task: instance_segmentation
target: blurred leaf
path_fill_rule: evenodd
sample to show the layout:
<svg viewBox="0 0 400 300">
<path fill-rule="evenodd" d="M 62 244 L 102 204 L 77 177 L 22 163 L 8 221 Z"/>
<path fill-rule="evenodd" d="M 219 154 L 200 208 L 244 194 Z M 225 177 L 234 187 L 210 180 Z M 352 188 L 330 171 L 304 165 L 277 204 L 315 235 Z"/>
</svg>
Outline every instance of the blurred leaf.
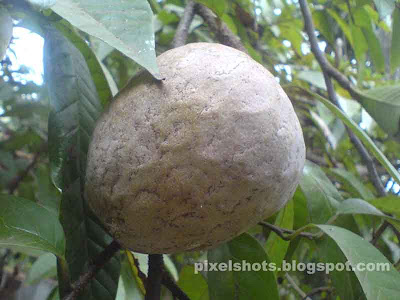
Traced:
<svg viewBox="0 0 400 300">
<path fill-rule="evenodd" d="M 11 17 L 9 14 L 7 9 L 1 5 L 0 6 L 0 62 L 4 57 L 7 49 L 11 40 L 13 32 L 13 22 Z"/>
<path fill-rule="evenodd" d="M 327 12 L 324 10 L 315 10 L 312 14 L 312 16 L 316 29 L 318 29 L 330 44 L 331 45 L 335 45 L 335 39 L 334 34 L 332 30 L 332 24 L 330 24 Z"/>
<path fill-rule="evenodd" d="M 340 194 L 319 166 L 307 160 L 306 161 L 303 171 L 303 175 L 300 181 L 300 187 L 306 198 L 309 215 L 312 223 L 325 223 L 334 215 L 338 204 L 338 200 L 343 200 Z"/>
<path fill-rule="evenodd" d="M 184 291 L 191 300 L 207 300 L 209 299 L 207 282 L 204 277 L 200 273 L 196 273 L 194 267 L 189 265 L 185 265 L 181 270 L 179 276 L 178 286 Z"/>
<path fill-rule="evenodd" d="M 179 277 L 177 269 L 174 263 L 168 255 L 163 255 L 163 258 L 166 270 L 169 271 L 169 272 L 174 280 L 177 281 L 178 281 Z"/>
<path fill-rule="evenodd" d="M 305 90 L 302 90 L 312 95 L 318 100 L 324 104 L 340 119 L 348 126 L 363 143 L 366 147 L 377 159 L 385 168 L 392 177 L 400 184 L 400 175 L 390 162 L 381 151 L 374 143 L 368 135 L 364 131 L 360 129 L 358 125 L 354 123 L 351 119 L 338 108 L 328 100 L 315 93 L 310 92 Z"/>
<path fill-rule="evenodd" d="M 138 277 L 136 268 L 134 264 L 131 264 L 130 260 L 127 255 L 132 255 L 127 251 L 125 256 L 121 263 L 121 273 L 119 281 L 117 295 L 115 300 L 139 300 L 144 299 L 144 295 L 139 285 L 138 284 L 138 280 L 143 284 Z"/>
<path fill-rule="evenodd" d="M 29 2 L 35 6 L 39 7 L 40 9 L 44 9 L 49 8 L 57 2 L 59 0 L 28 0 L 28 2 Z"/>
<path fill-rule="evenodd" d="M 379 13 L 381 19 L 385 18 L 388 15 L 390 15 L 395 7 L 395 4 L 396 0 L 374 0 L 375 5 Z"/>
<path fill-rule="evenodd" d="M 73 27 L 64 20 L 55 25 L 58 30 L 63 33 L 63 35 L 69 39 L 72 44 L 79 50 L 84 57 L 87 65 L 90 71 L 91 76 L 94 83 L 96 87 L 102 106 L 105 108 L 112 98 L 112 94 L 109 86 L 108 81 L 101 65 L 97 58 L 86 42 L 75 32 Z"/>
<path fill-rule="evenodd" d="M 363 106 L 366 110 L 382 128 L 391 136 L 395 136 L 399 135 L 400 140 L 400 128 L 399 130 L 400 122 L 400 85 L 391 85 L 389 86 L 383 86 L 367 90 L 363 90 L 360 94 L 362 98 L 362 102 Z"/>
<path fill-rule="evenodd" d="M 400 275 L 382 253 L 367 241 L 355 234 L 345 229 L 336 226 L 326 225 L 316 225 L 336 242 L 352 266 L 355 267 L 354 271 L 358 279 L 368 300 L 384 299 L 391 300 L 397 299 L 400 292 L 400 288 L 399 284 L 400 280 Z M 390 271 L 378 270 L 368 271 L 366 267 L 372 265 L 377 268 L 383 264 L 389 267 Z M 357 265 L 362 267 L 363 266 L 365 270 L 361 271 L 362 268 L 357 268 Z"/>
<path fill-rule="evenodd" d="M 132 59 L 145 68 L 157 79 L 161 79 L 156 61 L 155 46 L 153 26 L 153 15 L 149 3 L 145 0 L 128 1 L 120 0 L 102 0 L 104 1 L 90 0 L 83 1 L 75 0 L 63 0 L 56 3 L 51 9 L 81 30 L 102 40 Z"/>
<path fill-rule="evenodd" d="M 65 252 L 65 239 L 63 229 L 56 216 L 43 207 L 29 200 L 18 197 L 6 195 L 0 195 L 0 246 L 10 248 L 15 247 L 21 247 L 50 252 L 63 259 Z"/>
<path fill-rule="evenodd" d="M 393 73 L 400 65 L 400 53 L 399 48 L 400 50 L 400 7 L 398 7 L 394 10 L 393 17 L 393 18 L 391 46 L 390 58 L 391 70 Z"/>
<path fill-rule="evenodd" d="M 60 300 L 59 293 L 59 289 L 57 285 L 56 288 L 55 286 L 49 295 L 46 300 Z"/>
<path fill-rule="evenodd" d="M 373 199 L 374 195 L 357 177 L 348 171 L 342 168 L 335 168 L 331 169 L 326 170 L 335 176 L 341 181 L 346 184 L 346 185 L 351 192 L 358 197 L 368 200 L 369 199 Z"/>
<path fill-rule="evenodd" d="M 307 82 L 321 89 L 326 90 L 326 87 L 323 75 L 321 71 L 314 71 L 309 70 L 305 71 L 302 71 L 298 72 L 297 76 L 298 78 Z"/>
<path fill-rule="evenodd" d="M 29 270 L 25 283 L 26 284 L 30 285 L 39 283 L 41 280 L 57 276 L 57 263 L 56 258 L 52 253 L 47 253 L 38 257 Z"/>
<path fill-rule="evenodd" d="M 265 248 L 272 263 L 276 263 L 275 264 L 278 269 L 280 267 L 285 256 L 290 243 L 289 241 L 286 241 L 281 238 L 275 233 L 271 232 L 265 244 Z M 294 214 L 294 206 L 293 199 L 286 204 L 284 208 L 280 210 L 274 223 L 274 225 L 282 228 L 291 229 L 293 228 Z"/>
<path fill-rule="evenodd" d="M 352 36 L 353 42 L 352 46 L 357 60 L 360 64 L 364 62 L 366 57 L 366 53 L 368 52 L 368 45 L 366 40 L 360 27 L 357 26 L 353 24 L 350 24 L 350 28 Z"/>
<path fill-rule="evenodd" d="M 60 192 L 55 188 L 50 179 L 50 173 L 47 166 L 41 165 L 36 168 L 35 172 L 35 176 L 37 183 L 36 198 L 39 204 L 40 204 L 53 213 L 58 216 L 59 214 L 59 209 L 61 198 Z"/>
<path fill-rule="evenodd" d="M 400 219 L 400 196 L 390 195 L 389 196 L 378 198 L 373 199 L 368 201 L 368 202 L 376 207 L 382 211 L 393 215 Z"/>
<path fill-rule="evenodd" d="M 87 268 L 87 263 L 99 254 L 112 240 L 89 209 L 83 195 L 84 180 L 86 165 L 86 157 L 91 136 L 95 123 L 101 112 L 101 106 L 97 92 L 84 58 L 77 48 L 49 24 L 46 28 L 46 36 L 44 50 L 45 77 L 48 85 L 51 111 L 49 118 L 49 155 L 53 180 L 62 193 L 60 219 L 66 233 L 67 246 L 66 251 L 66 257 L 69 267 L 71 280 L 75 281 Z M 85 292 L 79 299 L 114 300 L 117 289 L 119 274 L 119 260 L 114 257 L 106 265 L 102 271 L 98 273 Z M 60 288 L 62 294 L 66 293 Z"/>
<path fill-rule="evenodd" d="M 380 42 L 376 36 L 371 26 L 367 27 L 369 28 L 363 28 L 362 31 L 365 37 L 368 44 L 369 51 L 371 58 L 372 61 L 375 67 L 378 72 L 384 72 L 385 65 L 384 58 Z"/>
<path fill-rule="evenodd" d="M 222 17 L 227 7 L 227 5 L 226 0 L 195 0 L 195 1 L 204 5 L 211 9 L 218 17 Z"/>
<path fill-rule="evenodd" d="M 346 22 L 335 10 L 331 9 L 327 9 L 328 13 L 333 17 L 338 24 L 341 29 L 345 35 L 348 41 L 349 41 L 353 48 L 354 50 L 354 45 L 353 36 L 351 30 L 349 26 Z"/>
<path fill-rule="evenodd" d="M 233 271 L 208 271 L 207 275 L 209 288 L 210 299 L 216 300 L 223 299 L 266 299 L 270 300 L 279 299 L 279 296 L 274 272 L 270 271 L 264 271 L 261 267 L 260 271 L 247 270 Z M 230 261 L 234 270 L 234 264 L 237 262 L 241 269 L 244 261 L 252 266 L 254 263 L 262 265 L 269 262 L 268 257 L 259 242 L 249 235 L 244 233 L 231 241 L 222 245 L 217 248 L 208 251 L 208 263 L 220 263 L 225 263 L 228 269 Z"/>
</svg>

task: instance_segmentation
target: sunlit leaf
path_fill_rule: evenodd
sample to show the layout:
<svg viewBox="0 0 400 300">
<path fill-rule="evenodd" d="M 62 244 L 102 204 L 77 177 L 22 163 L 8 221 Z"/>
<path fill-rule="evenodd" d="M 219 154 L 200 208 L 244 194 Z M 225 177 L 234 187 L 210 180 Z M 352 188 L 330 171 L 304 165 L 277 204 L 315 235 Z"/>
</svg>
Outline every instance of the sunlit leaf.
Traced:
<svg viewBox="0 0 400 300">
<path fill-rule="evenodd" d="M 90 0 L 83 1 L 75 0 L 63 0 L 56 3 L 51 9 L 81 30 L 102 40 L 134 60 L 149 71 L 156 79 L 161 79 L 156 61 L 154 33 L 153 28 L 153 15 L 149 3 L 145 0 L 128 1 L 120 0 L 102 0 L 104 1 Z"/>
<path fill-rule="evenodd" d="M 343 228 L 329 225 L 316 225 L 336 242 L 351 265 L 355 268 L 354 271 L 358 279 L 368 300 L 373 300 L 382 299 L 393 300 L 398 299 L 398 295 L 400 294 L 400 275 L 382 253 L 367 241 L 355 234 Z M 389 270 L 376 270 L 380 267 L 387 267 Z M 370 266 L 377 269 L 370 271 L 366 268 Z"/>
<path fill-rule="evenodd" d="M 217 16 L 222 17 L 227 7 L 227 5 L 226 0 L 195 0 L 195 1 L 204 5 L 211 9 Z"/>
</svg>

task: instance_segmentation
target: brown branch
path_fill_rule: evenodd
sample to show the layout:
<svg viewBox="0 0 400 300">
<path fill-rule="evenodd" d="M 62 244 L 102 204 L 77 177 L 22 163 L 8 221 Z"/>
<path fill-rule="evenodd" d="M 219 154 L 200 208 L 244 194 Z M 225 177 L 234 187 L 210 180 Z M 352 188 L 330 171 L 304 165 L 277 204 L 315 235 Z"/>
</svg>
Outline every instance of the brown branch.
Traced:
<svg viewBox="0 0 400 300">
<path fill-rule="evenodd" d="M 210 28 L 216 35 L 219 42 L 223 44 L 234 48 L 243 52 L 247 53 L 246 49 L 240 40 L 240 38 L 233 33 L 224 22 L 219 19 L 210 9 L 201 4 L 196 4 L 195 9 L 196 13 L 201 16 Z"/>
<path fill-rule="evenodd" d="M 385 220 L 382 224 L 373 235 L 373 237 L 371 241 L 369 242 L 373 245 L 376 246 L 377 243 L 379 239 L 383 234 L 385 231 L 390 225 L 390 223 L 389 222 Z"/>
<path fill-rule="evenodd" d="M 172 42 L 172 47 L 174 48 L 179 47 L 185 45 L 188 35 L 189 29 L 193 19 L 194 15 L 195 3 L 193 0 L 189 0 L 185 8 L 184 13 L 178 25 L 174 38 Z"/>
<path fill-rule="evenodd" d="M 86 287 L 89 283 L 95 276 L 104 266 L 121 248 L 118 242 L 114 241 L 108 245 L 99 255 L 89 267 L 86 273 L 82 274 L 77 281 L 72 284 L 72 290 L 69 295 L 63 298 L 63 300 L 76 300 L 80 293 L 82 293 Z"/>
<path fill-rule="evenodd" d="M 332 66 L 330 64 L 318 46 L 318 42 L 314 33 L 315 29 L 312 20 L 311 14 L 306 0 L 299 0 L 299 2 L 303 15 L 306 31 L 308 35 L 312 51 L 318 62 L 323 72 L 324 77 L 329 99 L 338 107 L 343 110 L 340 105 L 330 76 L 334 77 L 338 82 L 343 84 L 339 81 L 344 79 L 348 82 L 342 86 L 349 91 L 352 96 L 355 91 L 351 84 L 344 75 Z M 362 143 L 354 133 L 346 126 L 347 131 L 350 139 L 362 158 L 368 169 L 368 174 L 371 181 L 380 195 L 382 196 L 386 194 L 386 192 L 377 172 L 375 164 L 372 158 Z"/>
<path fill-rule="evenodd" d="M 292 239 L 291 238 L 284 235 L 287 234 L 293 234 L 296 232 L 295 231 L 279 227 L 275 225 L 265 222 L 259 222 L 258 224 L 264 227 L 269 229 L 275 233 L 284 240 L 288 241 Z M 301 232 L 298 236 L 307 238 L 313 240 L 316 236 L 311 233 L 305 232 Z"/>
<path fill-rule="evenodd" d="M 322 70 L 323 70 L 330 76 L 337 80 L 342 87 L 349 91 L 352 96 L 356 99 L 359 99 L 358 93 L 355 89 L 353 85 L 347 77 L 338 70 L 332 66 L 324 54 L 319 48 L 317 39 L 315 35 L 315 28 L 313 24 L 312 19 L 311 13 L 306 0 L 299 0 L 300 7 L 303 15 L 305 28 L 309 38 L 311 49 Z"/>
<path fill-rule="evenodd" d="M 43 144 L 40 148 L 34 155 L 34 156 L 30 164 L 21 172 L 9 182 L 7 188 L 9 192 L 10 195 L 13 194 L 23 180 L 35 166 L 37 163 L 42 152 L 46 149 L 47 145 L 48 144 Z"/>
<path fill-rule="evenodd" d="M 149 254 L 149 261 L 148 278 L 146 282 L 146 291 L 145 300 L 160 300 L 161 294 L 161 286 L 163 274 L 163 258 L 162 254 Z"/>
</svg>

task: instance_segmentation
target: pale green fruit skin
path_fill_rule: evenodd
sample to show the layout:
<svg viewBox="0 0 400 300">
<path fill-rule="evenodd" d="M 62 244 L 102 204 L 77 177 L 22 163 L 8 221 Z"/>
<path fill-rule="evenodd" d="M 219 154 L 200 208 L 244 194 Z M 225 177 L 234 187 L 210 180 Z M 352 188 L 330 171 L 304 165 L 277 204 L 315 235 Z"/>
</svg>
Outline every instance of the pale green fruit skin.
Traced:
<svg viewBox="0 0 400 300">
<path fill-rule="evenodd" d="M 245 54 L 229 47 L 217 44 L 195 43 L 168 51 L 157 58 L 160 69 L 165 80 L 158 82 L 147 73 L 143 73 L 132 81 L 115 99 L 108 110 L 97 123 L 89 151 L 86 176 L 86 196 L 91 207 L 110 232 L 125 248 L 144 253 L 172 253 L 210 248 L 231 239 L 280 209 L 292 196 L 298 183 L 305 160 L 305 147 L 301 128 L 290 101 L 272 75 L 263 67 Z"/>
</svg>

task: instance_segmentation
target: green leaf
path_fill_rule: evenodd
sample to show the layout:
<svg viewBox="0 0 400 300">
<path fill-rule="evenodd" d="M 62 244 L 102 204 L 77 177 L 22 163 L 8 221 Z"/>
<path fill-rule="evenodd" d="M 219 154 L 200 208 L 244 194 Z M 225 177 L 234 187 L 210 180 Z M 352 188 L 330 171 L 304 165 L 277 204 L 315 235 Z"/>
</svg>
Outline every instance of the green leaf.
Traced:
<svg viewBox="0 0 400 300">
<path fill-rule="evenodd" d="M 349 41 L 353 48 L 354 50 L 354 45 L 353 36 L 351 30 L 349 26 L 342 17 L 338 15 L 338 14 L 335 10 L 331 9 L 327 9 L 328 13 L 333 17 L 338 24 L 341 29 L 345 35 L 348 41 Z"/>
<path fill-rule="evenodd" d="M 355 175 L 346 170 L 342 168 L 335 168 L 331 169 L 326 170 L 335 176 L 341 181 L 342 181 L 350 192 L 357 197 L 359 197 L 368 200 L 368 199 L 372 199 L 374 198 L 374 194 L 358 179 Z"/>
<path fill-rule="evenodd" d="M 105 108 L 110 101 L 113 95 L 112 94 L 106 76 L 100 63 L 95 55 L 86 42 L 75 32 L 73 27 L 64 20 L 55 24 L 56 28 L 61 32 L 62 32 L 64 36 L 68 38 L 73 45 L 79 50 L 84 57 L 87 65 L 90 71 L 91 76 L 96 87 L 102 106 Z"/>
<path fill-rule="evenodd" d="M 367 201 L 382 211 L 393 215 L 400 219 L 400 197 L 392 195 L 384 197 L 378 198 L 377 198 Z"/>
<path fill-rule="evenodd" d="M 385 66 L 383 51 L 382 52 L 381 44 L 379 40 L 375 34 L 371 25 L 370 23 L 370 26 L 366 28 L 362 28 L 362 33 L 363 33 L 368 45 L 369 53 L 372 61 L 375 67 L 378 72 L 384 72 Z"/>
<path fill-rule="evenodd" d="M 59 214 L 60 203 L 61 201 L 60 193 L 54 186 L 51 181 L 50 177 L 50 173 L 48 165 L 40 165 L 35 169 L 35 174 L 37 185 L 36 196 L 37 202 L 46 208 L 51 212 L 58 216 Z"/>
<path fill-rule="evenodd" d="M 89 209 L 83 196 L 83 192 L 86 164 L 86 157 L 91 135 L 97 119 L 100 115 L 102 109 L 97 92 L 84 58 L 78 49 L 52 26 L 48 24 L 46 28 L 46 35 L 44 49 L 45 78 L 48 86 L 51 110 L 49 118 L 49 155 L 53 180 L 62 193 L 60 219 L 66 233 L 66 257 L 69 268 L 71 280 L 75 281 L 87 268 L 87 262 L 98 256 L 112 240 Z M 120 264 L 117 258 L 112 258 L 96 276 L 80 299 L 113 300 L 116 295 Z M 66 293 L 60 288 L 62 294 Z M 58 278 L 63 278 L 60 273 Z"/>
<path fill-rule="evenodd" d="M 354 133 L 363 143 L 366 147 L 377 159 L 385 168 L 388 172 L 394 179 L 398 183 L 400 183 L 400 175 L 390 162 L 381 151 L 374 143 L 368 135 L 364 131 L 360 129 L 358 125 L 356 124 L 345 114 L 337 107 L 328 100 L 315 93 L 310 92 L 305 90 L 302 90 L 312 95 L 318 100 L 322 102 L 325 105 L 354 132 Z"/>
<path fill-rule="evenodd" d="M 181 269 L 179 276 L 178 286 L 184 291 L 191 300 L 208 300 L 209 298 L 207 281 L 205 279 L 202 274 L 195 272 L 195 267 L 187 265 Z"/>
<path fill-rule="evenodd" d="M 270 300 L 279 299 L 279 296 L 274 272 L 270 271 L 264 271 L 262 267 L 260 271 L 246 270 L 237 271 L 209 271 L 207 276 L 208 280 L 210 299 L 216 300 L 223 299 L 266 299 Z M 244 262 L 252 265 L 256 263 L 261 265 L 269 262 L 268 257 L 259 242 L 249 235 L 244 233 L 231 241 L 217 248 L 208 251 L 208 263 L 218 263 L 220 267 L 224 263 L 228 267 L 231 262 L 233 270 L 236 262 L 240 268 Z"/>
<path fill-rule="evenodd" d="M 331 45 L 335 45 L 335 39 L 334 34 L 332 30 L 332 24 L 330 24 L 330 20 L 329 20 L 327 12 L 324 10 L 315 10 L 312 14 L 312 16 L 316 29 L 318 29 L 330 44 Z"/>
<path fill-rule="evenodd" d="M 289 241 L 286 241 L 281 238 L 275 233 L 271 232 L 265 244 L 265 248 L 272 263 L 275 263 L 278 269 L 280 267 L 285 256 L 290 243 Z M 274 225 L 282 228 L 291 229 L 293 228 L 294 216 L 294 206 L 293 199 L 286 204 L 284 208 L 280 210 L 274 223 Z"/>
<path fill-rule="evenodd" d="M 28 248 L 52 253 L 63 259 L 65 252 L 65 239 L 63 229 L 56 216 L 43 207 L 29 200 L 18 197 L 6 195 L 0 195 L 0 246 L 9 248 L 16 247 Z"/>
<path fill-rule="evenodd" d="M 381 253 L 372 245 L 370 243 L 359 236 L 345 229 L 336 226 L 326 225 L 316 225 L 336 242 L 352 266 L 355 267 L 354 271 L 359 281 L 368 300 L 373 300 L 382 299 L 393 300 L 398 299 L 398 295 L 400 294 L 400 275 L 382 253 Z M 377 268 L 384 265 L 390 269 L 386 271 L 378 270 L 368 271 L 366 267 L 371 266 Z"/>
<path fill-rule="evenodd" d="M 145 68 L 157 79 L 161 79 L 156 61 L 154 32 L 153 29 L 153 16 L 151 8 L 146 0 L 127 1 L 121 0 L 102 0 L 104 1 L 90 0 L 83 1 L 75 0 L 63 0 L 56 3 L 51 9 L 81 30 L 102 40 L 132 59 Z"/>
<path fill-rule="evenodd" d="M 29 270 L 25 283 L 26 284 L 30 285 L 39 283 L 41 280 L 57 276 L 57 265 L 56 258 L 52 253 L 47 253 L 42 255 L 37 259 Z"/>
<path fill-rule="evenodd" d="M 343 200 L 340 194 L 319 166 L 307 160 L 306 161 L 303 171 L 303 175 L 300 181 L 300 187 L 306 198 L 308 210 L 311 222 L 316 223 L 326 223 L 335 213 L 338 200 Z"/>
<path fill-rule="evenodd" d="M 359 64 L 365 61 L 367 50 L 368 52 L 368 47 L 367 42 L 360 27 L 356 25 L 352 24 L 350 24 L 350 28 L 352 36 L 353 42 L 352 47 L 355 53 L 356 58 Z"/>
<path fill-rule="evenodd" d="M 400 85 L 392 85 L 388 86 L 383 86 L 367 90 L 360 91 L 361 100 L 363 105 L 366 110 L 375 120 L 389 135 L 394 136 L 400 139 L 400 128 L 399 130 L 400 122 Z"/>
<path fill-rule="evenodd" d="M 195 0 L 195 1 L 204 5 L 211 9 L 218 17 L 222 17 L 223 13 L 224 14 L 227 7 L 227 5 L 226 0 Z"/>
<path fill-rule="evenodd" d="M 13 32 L 13 22 L 11 17 L 9 14 L 7 9 L 1 5 L 0 6 L 0 61 L 4 58 L 7 49 L 11 40 Z"/>
<path fill-rule="evenodd" d="M 396 7 L 393 14 L 392 40 L 391 47 L 390 57 L 391 71 L 394 72 L 400 65 L 400 50 L 399 52 L 400 46 L 400 8 Z"/>
<path fill-rule="evenodd" d="M 144 299 L 144 296 L 140 287 L 138 283 L 138 279 L 136 267 L 132 265 L 127 255 L 133 255 L 127 253 L 121 263 L 121 273 L 118 286 L 118 290 L 116 300 L 129 300 L 133 299 L 138 300 Z"/>
</svg>

